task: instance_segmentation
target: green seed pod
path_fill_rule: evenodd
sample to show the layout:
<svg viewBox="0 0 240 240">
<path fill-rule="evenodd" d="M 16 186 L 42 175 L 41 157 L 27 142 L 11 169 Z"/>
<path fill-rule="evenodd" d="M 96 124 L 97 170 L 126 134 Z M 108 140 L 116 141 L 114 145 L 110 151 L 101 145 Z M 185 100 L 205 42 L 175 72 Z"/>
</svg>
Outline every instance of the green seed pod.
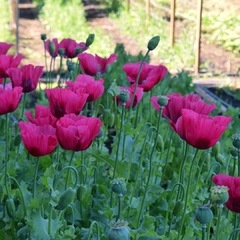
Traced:
<svg viewBox="0 0 240 240">
<path fill-rule="evenodd" d="M 9 217 L 12 218 L 15 216 L 16 211 L 14 201 L 12 198 L 8 198 L 6 202 L 6 209 Z"/>
<path fill-rule="evenodd" d="M 225 186 L 214 186 L 210 189 L 211 193 L 211 197 L 212 201 L 218 205 L 221 205 L 227 202 L 229 198 L 229 196 L 228 192 L 229 188 Z"/>
<path fill-rule="evenodd" d="M 116 193 L 119 195 L 117 196 L 122 196 L 126 190 L 126 184 L 123 178 L 118 178 L 113 180 L 112 181 L 111 186 L 111 190 Z"/>
<path fill-rule="evenodd" d="M 109 224 L 110 228 L 108 234 L 108 239 L 111 240 L 130 240 L 130 232 L 126 222 L 122 220 L 118 220 L 117 222 L 111 221 Z"/>
<path fill-rule="evenodd" d="M 232 145 L 229 149 L 230 153 L 233 157 L 238 157 L 238 149 L 233 146 Z"/>
<path fill-rule="evenodd" d="M 182 214 L 183 208 L 183 201 L 179 200 L 175 203 L 175 205 L 173 211 L 173 215 L 176 216 L 180 216 Z"/>
<path fill-rule="evenodd" d="M 147 48 L 151 51 L 155 49 L 158 45 L 160 40 L 160 36 L 154 36 L 153 38 L 149 40 Z"/>
<path fill-rule="evenodd" d="M 212 152 L 213 156 L 217 156 L 220 152 L 220 142 L 218 141 L 212 148 Z"/>
<path fill-rule="evenodd" d="M 88 46 L 88 47 L 94 42 L 95 36 L 94 34 L 89 34 L 88 38 L 86 40 L 86 46 Z"/>
<path fill-rule="evenodd" d="M 122 90 L 119 95 L 118 97 L 120 102 L 125 103 L 129 100 L 129 95 L 130 97 L 129 91 L 125 90 Z"/>
<path fill-rule="evenodd" d="M 216 161 L 223 165 L 225 164 L 225 158 L 220 154 L 219 154 L 215 157 L 216 159 Z"/>
<path fill-rule="evenodd" d="M 235 148 L 240 149 L 240 134 L 234 134 L 232 137 L 232 143 Z"/>
<path fill-rule="evenodd" d="M 102 128 L 101 126 L 99 134 L 95 137 L 98 139 L 100 139 L 103 135 L 104 137 L 104 130 Z"/>
<path fill-rule="evenodd" d="M 63 48 L 59 48 L 58 50 L 58 54 L 61 56 L 63 56 L 65 53 L 65 49 Z"/>
<path fill-rule="evenodd" d="M 158 100 L 158 104 L 161 106 L 159 107 L 163 107 L 167 105 L 169 100 L 169 98 L 165 96 L 159 96 Z"/>
<path fill-rule="evenodd" d="M 198 221 L 202 224 L 206 224 L 212 221 L 213 217 L 213 214 L 210 208 L 206 205 L 201 205 L 203 206 L 199 206 L 196 212 L 195 216 L 197 221 Z"/>
<path fill-rule="evenodd" d="M 66 189 L 62 194 L 59 199 L 57 209 L 60 210 L 64 210 L 69 204 L 73 202 L 74 198 L 75 198 L 76 192 L 73 188 L 69 187 L 71 188 Z"/>
<path fill-rule="evenodd" d="M 162 152 L 164 149 L 164 142 L 162 136 L 159 134 L 157 139 L 156 148 L 159 152 Z"/>
</svg>

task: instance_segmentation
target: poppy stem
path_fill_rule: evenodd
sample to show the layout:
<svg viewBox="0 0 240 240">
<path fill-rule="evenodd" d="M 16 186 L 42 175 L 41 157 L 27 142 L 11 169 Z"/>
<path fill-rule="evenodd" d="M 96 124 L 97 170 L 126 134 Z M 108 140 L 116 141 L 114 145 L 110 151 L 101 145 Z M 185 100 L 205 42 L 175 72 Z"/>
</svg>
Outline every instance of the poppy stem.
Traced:
<svg viewBox="0 0 240 240">
<path fill-rule="evenodd" d="M 38 171 L 40 161 L 40 157 L 37 157 L 35 171 L 34 178 L 33 193 L 33 199 L 36 195 L 36 186 Z"/>
<path fill-rule="evenodd" d="M 143 64 L 145 61 L 150 51 L 149 49 L 143 58 L 140 64 L 139 71 L 138 69 L 138 74 L 137 76 L 135 85 L 134 90 L 131 101 L 130 108 L 129 107 L 128 122 L 130 119 L 130 117 L 133 106 L 133 104 L 136 94 L 139 81 L 141 72 L 142 70 Z"/>
<path fill-rule="evenodd" d="M 26 103 L 26 93 L 23 94 L 23 99 L 22 110 L 20 119 L 23 119 L 24 112 Z"/>
<path fill-rule="evenodd" d="M 216 239 L 219 239 L 219 228 L 220 222 L 222 211 L 223 205 L 221 204 L 220 203 L 217 207 L 218 211 L 217 209 L 217 219 L 216 234 Z"/>
<path fill-rule="evenodd" d="M 207 228 L 206 224 L 202 224 L 202 240 L 206 240 L 206 228 Z M 217 238 L 216 237 L 216 239 L 217 239 Z"/>
<path fill-rule="evenodd" d="M 197 156 L 199 149 L 196 149 L 195 154 L 192 160 L 192 162 L 190 168 L 188 181 L 186 190 L 185 201 L 183 213 L 181 224 L 180 228 L 178 232 L 178 236 L 177 240 L 179 240 L 181 238 L 181 234 L 182 230 L 185 220 L 187 206 L 188 202 L 188 198 L 190 186 L 191 179 L 192 177 L 193 167 L 195 164 L 195 160 Z"/>
<path fill-rule="evenodd" d="M 60 57 L 60 61 L 59 74 L 58 87 L 60 87 L 61 81 L 62 65 L 64 64 L 62 64 L 63 58 L 61 54 Z"/>
<path fill-rule="evenodd" d="M 146 196 L 147 196 L 148 187 L 151 179 L 152 173 L 152 166 L 153 154 L 155 150 L 157 142 L 160 126 L 161 119 L 162 113 L 163 108 L 161 107 L 160 106 L 159 116 L 158 114 L 157 128 L 155 138 L 154 145 L 153 145 L 149 161 L 149 171 L 146 184 L 144 191 L 144 193 L 140 207 L 140 209 L 137 220 L 137 228 L 139 228 L 141 218 Z"/>
<path fill-rule="evenodd" d="M 240 153 L 238 151 L 238 176 L 240 176 Z"/>
<path fill-rule="evenodd" d="M 171 203 L 173 199 L 174 194 L 173 194 L 176 187 L 177 187 L 179 188 L 177 189 L 182 188 L 183 193 L 182 200 L 184 199 L 184 194 L 185 190 L 183 185 L 180 183 L 176 183 L 173 187 L 171 191 L 170 199 L 169 203 Z M 169 214 L 170 210 L 170 209 L 169 207 L 166 215 L 164 224 L 163 235 L 165 236 L 167 224 Z M 170 228 L 169 226 L 169 230 L 171 230 Z M 171 220 L 173 218 L 172 216 Z M 178 200 L 177 198 L 176 200 Z M 179 190 L 178 191 L 179 193 Z M 176 206 L 176 203 L 175 204 Z"/>
<path fill-rule="evenodd" d="M 68 169 L 67 172 L 66 182 L 65 185 L 65 189 L 67 189 L 69 180 L 69 175 L 70 169 Z M 72 154 L 69 162 L 69 166 L 73 165 L 72 164 L 73 159 L 75 151 L 72 151 Z"/>
<path fill-rule="evenodd" d="M 8 144 L 9 140 L 9 114 L 7 114 L 9 113 L 5 114 L 5 128 L 6 126 L 5 131 L 6 136 L 5 139 L 6 144 L 5 147 L 5 184 L 7 195 L 9 196 L 8 186 L 7 184 L 8 168 L 8 157 L 9 159 L 8 152 L 9 148 Z"/>
<path fill-rule="evenodd" d="M 97 240 L 100 240 L 100 232 L 98 223 L 95 221 L 94 220 L 91 224 L 89 229 L 88 236 L 87 240 L 90 240 L 91 239 L 91 235 L 93 227 L 95 224 L 97 231 Z"/>
</svg>

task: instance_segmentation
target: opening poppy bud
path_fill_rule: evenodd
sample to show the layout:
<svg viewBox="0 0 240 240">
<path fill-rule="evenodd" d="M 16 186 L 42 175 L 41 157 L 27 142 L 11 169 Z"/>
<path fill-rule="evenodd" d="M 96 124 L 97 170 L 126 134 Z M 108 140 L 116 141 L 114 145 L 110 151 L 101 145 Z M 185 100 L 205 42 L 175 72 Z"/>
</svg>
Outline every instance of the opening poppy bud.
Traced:
<svg viewBox="0 0 240 240">
<path fill-rule="evenodd" d="M 63 56 L 65 53 L 65 49 L 63 48 L 59 48 L 58 50 L 58 54 L 61 56 Z"/>
<path fill-rule="evenodd" d="M 119 98 L 120 102 L 125 103 L 129 100 L 129 94 L 130 96 L 129 91 L 125 90 L 121 90 L 120 95 L 119 93 Z"/>
<path fill-rule="evenodd" d="M 169 98 L 165 96 L 159 96 L 158 100 L 158 104 L 161 106 L 159 107 L 163 107 L 167 105 L 169 100 Z"/>
<path fill-rule="evenodd" d="M 12 198 L 8 198 L 6 202 L 6 207 L 7 213 L 10 218 L 13 218 L 15 215 L 16 211 L 14 201 Z"/>
<path fill-rule="evenodd" d="M 240 134 L 234 134 L 232 137 L 232 143 L 235 148 L 240 149 Z"/>
<path fill-rule="evenodd" d="M 123 195 L 126 190 L 126 184 L 123 178 L 119 178 L 112 180 L 111 185 L 111 190 L 117 194 L 119 195 L 117 196 L 123 196 Z"/>
<path fill-rule="evenodd" d="M 220 142 L 218 141 L 212 148 L 212 152 L 214 156 L 217 156 L 220 152 Z"/>
<path fill-rule="evenodd" d="M 213 188 L 212 186 L 210 190 L 211 192 L 211 197 L 212 201 L 218 205 L 222 205 L 228 201 L 229 197 L 228 190 L 230 189 L 226 186 L 213 186 Z"/>
<path fill-rule="evenodd" d="M 53 41 L 49 41 L 49 45 L 48 48 L 49 46 L 49 51 L 52 57 L 54 55 L 56 47 L 55 49 L 55 45 Z"/>
<path fill-rule="evenodd" d="M 65 190 L 60 197 L 60 200 L 59 198 L 57 209 L 60 210 L 64 210 L 69 204 L 73 202 L 74 198 L 75 198 L 76 192 L 73 188 L 69 188 Z"/>
<path fill-rule="evenodd" d="M 95 36 L 94 34 L 89 34 L 89 35 L 86 41 L 86 46 L 88 46 L 88 47 L 94 42 Z"/>
<path fill-rule="evenodd" d="M 160 40 L 160 36 L 154 36 L 153 38 L 149 40 L 148 45 L 149 46 L 147 46 L 150 51 L 154 50 L 158 45 Z"/>
<path fill-rule="evenodd" d="M 113 221 L 112 220 L 109 224 L 110 228 L 108 234 L 108 239 L 111 240 L 130 240 L 130 232 L 128 227 L 128 223 L 126 221 L 122 220 L 119 219 L 117 222 Z"/>
<path fill-rule="evenodd" d="M 83 51 L 81 47 L 76 47 L 75 50 L 75 54 L 78 54 L 82 52 Z"/>
<path fill-rule="evenodd" d="M 195 216 L 197 221 L 198 221 L 202 224 L 206 224 L 212 221 L 213 217 L 213 214 L 211 210 L 208 205 L 202 205 L 200 206 L 199 206 L 196 212 Z"/>
<path fill-rule="evenodd" d="M 41 40 L 44 41 L 45 41 L 47 37 L 46 34 L 41 34 Z"/>
<path fill-rule="evenodd" d="M 228 149 L 230 150 L 230 154 L 234 157 L 237 157 L 238 155 L 238 153 L 237 148 L 236 148 L 233 146 L 232 146 Z"/>
</svg>

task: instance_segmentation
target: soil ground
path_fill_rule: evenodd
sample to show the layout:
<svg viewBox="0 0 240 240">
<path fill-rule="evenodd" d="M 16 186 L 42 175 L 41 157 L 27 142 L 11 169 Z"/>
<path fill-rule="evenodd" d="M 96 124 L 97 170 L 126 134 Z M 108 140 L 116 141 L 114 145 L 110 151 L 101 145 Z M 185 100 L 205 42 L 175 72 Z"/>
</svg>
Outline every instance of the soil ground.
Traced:
<svg viewBox="0 0 240 240">
<path fill-rule="evenodd" d="M 24 57 L 23 64 L 27 64 L 31 63 L 35 65 L 44 65 L 44 60 L 43 43 L 40 38 L 40 33 L 48 33 L 48 31 L 37 17 L 33 4 L 22 4 L 19 5 L 20 10 L 19 27 L 19 51 Z M 112 37 L 114 43 L 123 43 L 127 52 L 133 55 L 137 55 L 141 50 L 146 51 L 142 49 L 135 40 L 128 36 L 123 35 L 119 29 L 101 10 L 101 6 L 94 1 L 86 0 L 81 0 L 85 6 L 86 15 L 89 25 L 93 28 L 102 28 L 104 32 Z M 210 44 L 203 38 L 201 41 L 201 61 L 206 61 L 210 62 L 211 70 L 213 72 L 230 74 L 236 74 L 240 66 L 240 56 L 235 56 L 230 52 L 225 51 L 221 47 Z M 151 64 L 159 64 L 157 59 L 152 59 Z"/>
</svg>

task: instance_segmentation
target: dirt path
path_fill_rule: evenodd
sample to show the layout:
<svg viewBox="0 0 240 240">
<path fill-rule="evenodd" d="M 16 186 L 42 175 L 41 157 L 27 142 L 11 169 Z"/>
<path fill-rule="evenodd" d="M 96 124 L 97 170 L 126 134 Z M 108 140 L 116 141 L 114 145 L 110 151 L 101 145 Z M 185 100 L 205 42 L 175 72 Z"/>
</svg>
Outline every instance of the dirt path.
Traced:
<svg viewBox="0 0 240 240">
<path fill-rule="evenodd" d="M 29 4 L 20 4 L 19 34 L 20 41 L 19 44 L 19 52 L 24 55 L 23 65 L 31 63 L 35 65 L 44 65 L 44 60 L 43 43 L 40 38 L 40 33 L 46 33 L 46 30 L 36 16 L 33 5 Z M 133 55 L 137 55 L 141 51 L 145 52 L 146 48 L 141 48 L 136 41 L 129 36 L 122 35 L 119 29 L 104 13 L 101 6 L 96 1 L 82 0 L 86 12 L 86 16 L 89 24 L 92 28 L 101 28 L 106 34 L 110 35 L 115 43 L 123 43 L 127 52 Z M 205 39 L 202 39 L 201 48 L 201 62 L 209 61 L 210 68 L 208 71 L 220 73 L 222 72 L 227 73 L 236 73 L 240 65 L 240 57 L 236 57 L 232 54 L 223 50 L 222 48 L 207 43 Z M 159 64 L 159 61 L 151 56 L 151 64 Z"/>
</svg>

